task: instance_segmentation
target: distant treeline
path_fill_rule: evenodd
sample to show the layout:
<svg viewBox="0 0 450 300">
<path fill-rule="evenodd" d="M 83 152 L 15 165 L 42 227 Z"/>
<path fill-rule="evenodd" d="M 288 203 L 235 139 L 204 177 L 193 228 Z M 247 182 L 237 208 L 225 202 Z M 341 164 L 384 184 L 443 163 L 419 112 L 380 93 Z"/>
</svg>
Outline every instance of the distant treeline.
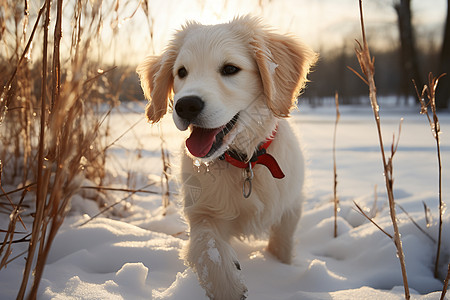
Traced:
<svg viewBox="0 0 450 300">
<path fill-rule="evenodd" d="M 348 67 L 360 72 L 359 66 L 354 53 L 348 49 L 342 49 L 342 51 L 321 54 L 318 62 L 309 76 L 309 82 L 303 96 L 314 104 L 320 105 L 321 99 L 328 97 L 334 97 L 335 92 L 338 91 L 341 104 L 356 104 L 362 96 L 367 96 L 367 88 L 364 82 L 353 73 Z M 408 76 L 403 74 L 399 50 L 391 50 L 387 51 L 376 51 L 371 54 L 375 57 L 375 73 L 378 95 L 398 96 L 400 102 L 410 96 L 415 97 L 415 92 L 411 77 L 408 86 L 402 86 L 402 76 Z M 106 66 L 102 69 L 109 71 L 96 79 L 103 88 L 109 91 L 104 94 L 110 99 L 114 97 L 116 101 L 125 101 L 144 100 L 138 77 L 135 71 L 135 66 L 118 66 L 114 68 Z M 427 51 L 419 51 L 420 68 L 425 77 L 428 72 L 436 73 L 439 55 L 436 51 L 431 50 Z M 40 74 L 41 62 L 35 62 L 30 67 L 29 80 L 35 81 L 35 91 L 40 93 Z M 6 70 L 11 71 L 11 65 L 5 61 L 0 61 L 0 69 L 3 74 L 8 74 Z M 91 62 L 93 70 L 98 68 L 98 64 Z M 62 71 L 64 77 L 64 67 Z"/>
<path fill-rule="evenodd" d="M 345 49 L 332 53 L 326 53 L 322 55 L 318 63 L 309 76 L 310 81 L 305 92 L 304 96 L 314 103 L 320 102 L 320 99 L 327 97 L 334 97 L 335 92 L 338 92 L 341 104 L 356 104 L 362 96 L 367 96 L 368 90 L 366 84 L 347 67 L 350 67 L 359 72 L 361 71 L 354 52 Z M 400 102 L 411 96 L 416 97 L 415 91 L 411 76 L 403 73 L 401 64 L 400 49 L 392 49 L 394 50 L 376 51 L 371 53 L 375 58 L 375 77 L 378 95 L 383 96 L 397 96 Z M 437 75 L 439 53 L 435 50 L 423 51 L 419 50 L 418 54 L 420 67 L 423 77 L 419 82 L 424 82 L 426 76 L 430 71 Z M 403 85 L 403 76 L 407 76 L 408 86 Z M 418 87 L 420 91 L 423 87 Z"/>
</svg>

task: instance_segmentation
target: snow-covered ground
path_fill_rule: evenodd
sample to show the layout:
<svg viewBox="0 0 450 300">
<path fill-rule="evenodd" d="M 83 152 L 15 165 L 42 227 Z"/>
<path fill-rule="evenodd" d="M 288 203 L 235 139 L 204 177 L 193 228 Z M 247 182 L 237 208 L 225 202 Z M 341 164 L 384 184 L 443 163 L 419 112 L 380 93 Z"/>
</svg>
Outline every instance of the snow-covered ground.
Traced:
<svg viewBox="0 0 450 300">
<path fill-rule="evenodd" d="M 307 154 L 308 173 L 307 194 L 303 215 L 296 234 L 295 257 L 292 265 L 281 264 L 265 250 L 266 241 L 234 241 L 251 300 L 294 299 L 403 299 L 404 293 L 400 267 L 393 242 L 372 224 L 355 210 L 354 200 L 387 232 L 392 233 L 377 135 L 373 115 L 369 105 L 341 107 L 341 118 L 337 131 L 337 153 L 338 193 L 340 200 L 337 238 L 333 238 L 333 178 L 332 145 L 335 115 L 334 106 L 313 108 L 300 103 L 300 110 L 294 113 L 291 120 L 298 131 Z M 161 208 L 162 197 L 158 194 L 137 193 L 127 198 L 129 194 L 124 192 L 107 192 L 107 203 L 126 199 L 114 208 L 114 214 L 108 213 L 82 225 L 99 211 L 93 202 L 80 195 L 75 196 L 71 213 L 56 238 L 49 256 L 37 299 L 206 299 L 205 293 L 199 285 L 195 274 L 183 264 L 179 257 L 179 250 L 186 241 L 186 228 L 176 194 L 177 180 L 171 179 L 171 205 L 166 211 Z M 432 276 L 436 247 L 438 215 L 438 192 L 436 147 L 426 117 L 418 113 L 418 108 L 400 107 L 387 103 L 381 106 L 382 129 L 387 150 L 389 151 L 393 132 L 397 137 L 400 118 L 404 118 L 398 150 L 394 158 L 395 196 L 397 202 L 431 237 L 421 232 L 401 209 L 397 208 L 399 223 L 406 259 L 406 266 L 413 299 L 439 299 L 443 283 Z M 121 105 L 120 112 L 111 116 L 112 140 L 119 136 L 137 121 L 142 120 L 110 150 L 108 160 L 108 184 L 114 187 L 138 189 L 154 183 L 145 189 L 159 192 L 161 169 L 159 128 L 146 123 L 143 117 L 143 105 Z M 0 299 L 15 299 L 20 282 L 24 259 L 17 259 L 0 272 Z M 450 191 L 450 114 L 439 114 L 442 132 L 443 198 L 448 204 Z M 184 134 L 177 131 L 168 117 L 163 120 L 163 131 L 176 173 L 176 159 Z M 441 255 L 441 280 L 445 277 L 450 255 L 450 217 L 448 213 L 444 217 L 443 241 Z M 431 209 L 432 225 L 427 227 L 423 202 Z M 26 248 L 26 244 L 16 244 L 17 253 Z M 1 228 L 6 228 L 7 217 L 0 221 Z"/>
</svg>

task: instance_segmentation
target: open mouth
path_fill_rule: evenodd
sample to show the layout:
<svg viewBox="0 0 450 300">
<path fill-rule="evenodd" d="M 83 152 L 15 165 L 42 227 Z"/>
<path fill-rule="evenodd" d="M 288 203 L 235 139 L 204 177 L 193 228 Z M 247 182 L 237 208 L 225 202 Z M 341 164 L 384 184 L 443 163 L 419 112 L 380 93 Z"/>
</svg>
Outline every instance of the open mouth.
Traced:
<svg viewBox="0 0 450 300">
<path fill-rule="evenodd" d="M 238 120 L 239 112 L 226 124 L 220 127 L 216 128 L 205 128 L 194 126 L 192 128 L 191 134 L 186 141 L 186 146 L 191 154 L 196 157 L 202 158 L 206 158 L 212 155 L 222 146 L 224 138 L 232 129 Z"/>
</svg>

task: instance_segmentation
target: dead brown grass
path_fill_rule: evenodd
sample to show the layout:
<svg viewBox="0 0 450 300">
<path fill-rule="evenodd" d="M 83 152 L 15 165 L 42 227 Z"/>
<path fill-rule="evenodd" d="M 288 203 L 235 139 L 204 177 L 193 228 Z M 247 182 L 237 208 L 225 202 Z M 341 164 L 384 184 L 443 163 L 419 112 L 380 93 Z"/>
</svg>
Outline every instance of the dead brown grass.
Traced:
<svg viewBox="0 0 450 300">
<path fill-rule="evenodd" d="M 21 286 L 16 299 L 35 299 L 51 245 L 70 208 L 70 198 L 79 191 L 85 179 L 101 186 L 105 174 L 106 151 L 105 140 L 109 133 L 99 110 L 102 105 L 114 106 L 118 101 L 119 86 L 108 79 L 109 70 L 104 70 L 94 63 L 90 53 L 95 40 L 99 38 L 105 17 L 102 13 L 103 1 L 98 1 L 94 4 L 80 0 L 65 3 L 61 0 L 46 0 L 36 13 L 26 1 L 1 0 L 0 45 L 5 50 L 0 56 L 0 71 L 5 75 L 0 92 L 0 142 L 3 146 L 0 150 L 0 212 L 10 215 L 9 228 L 0 228 L 5 234 L 0 249 L 0 270 L 4 269 L 13 260 L 26 254 L 26 259 Z M 70 49 L 62 50 L 62 21 L 73 24 L 70 40 Z M 14 248 L 15 243 L 29 243 L 26 253 L 15 253 Z M 32 30 L 28 34 L 29 20 L 33 20 Z M 24 217 L 32 225 L 31 229 L 25 226 Z M 119 7 L 118 1 L 114 7 L 116 14 Z M 32 288 L 26 287 L 31 278 Z M 50 19 L 56 19 L 51 26 Z"/>
</svg>

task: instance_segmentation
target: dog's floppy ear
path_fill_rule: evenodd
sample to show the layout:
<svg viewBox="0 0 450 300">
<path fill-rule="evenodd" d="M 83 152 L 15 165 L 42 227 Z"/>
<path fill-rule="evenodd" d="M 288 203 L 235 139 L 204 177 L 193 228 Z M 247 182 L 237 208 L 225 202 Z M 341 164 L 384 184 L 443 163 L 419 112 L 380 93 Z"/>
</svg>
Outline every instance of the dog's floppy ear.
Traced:
<svg viewBox="0 0 450 300">
<path fill-rule="evenodd" d="M 310 48 L 298 41 L 293 37 L 274 33 L 268 30 L 257 31 L 251 43 L 253 48 L 256 62 L 259 70 L 268 107 L 277 117 L 287 117 L 296 104 L 296 100 L 301 90 L 307 81 L 306 77 L 312 64 L 317 60 L 317 54 L 313 52 Z"/>
<path fill-rule="evenodd" d="M 138 66 L 136 70 L 140 78 L 142 90 L 143 89 L 145 98 L 149 101 L 146 107 L 146 116 L 151 123 L 156 123 L 166 114 L 169 104 L 170 99 L 173 93 L 173 77 L 172 70 L 177 54 L 177 52 L 173 47 L 168 49 L 160 56 L 149 56 Z"/>
</svg>

